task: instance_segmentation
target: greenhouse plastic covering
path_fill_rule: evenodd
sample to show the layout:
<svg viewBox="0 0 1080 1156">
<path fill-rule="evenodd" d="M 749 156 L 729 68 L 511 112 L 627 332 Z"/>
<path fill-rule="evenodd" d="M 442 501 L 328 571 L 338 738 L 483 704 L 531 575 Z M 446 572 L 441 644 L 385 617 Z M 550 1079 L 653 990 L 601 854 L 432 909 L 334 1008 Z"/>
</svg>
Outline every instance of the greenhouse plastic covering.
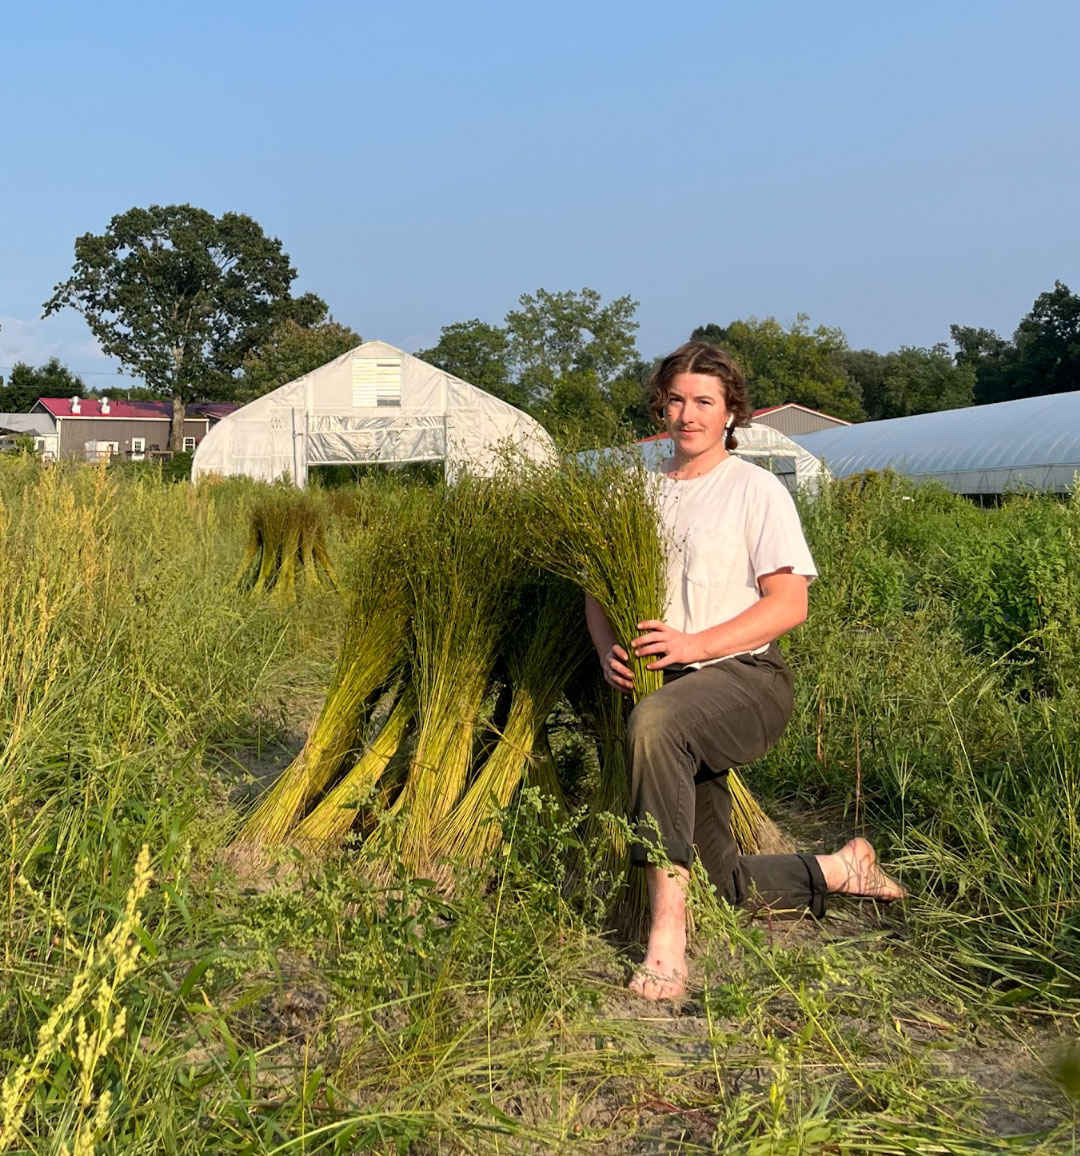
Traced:
<svg viewBox="0 0 1080 1156">
<path fill-rule="evenodd" d="M 267 481 L 283 478 L 305 486 L 310 467 L 318 465 L 442 461 L 449 476 L 464 468 L 483 475 L 492 472 L 502 447 L 512 446 L 534 461 L 552 460 L 554 443 L 539 423 L 511 405 L 392 346 L 372 340 L 241 408 L 215 425 L 200 442 L 193 461 L 193 479 L 207 474 L 244 475 Z"/>
<path fill-rule="evenodd" d="M 1056 492 L 1071 491 L 1080 468 L 1080 391 L 1076 391 L 854 425 L 793 436 L 795 441 L 823 462 L 836 478 L 867 471 L 889 469 L 918 480 L 936 480 L 957 494 L 995 494 L 1025 488 Z"/>
</svg>

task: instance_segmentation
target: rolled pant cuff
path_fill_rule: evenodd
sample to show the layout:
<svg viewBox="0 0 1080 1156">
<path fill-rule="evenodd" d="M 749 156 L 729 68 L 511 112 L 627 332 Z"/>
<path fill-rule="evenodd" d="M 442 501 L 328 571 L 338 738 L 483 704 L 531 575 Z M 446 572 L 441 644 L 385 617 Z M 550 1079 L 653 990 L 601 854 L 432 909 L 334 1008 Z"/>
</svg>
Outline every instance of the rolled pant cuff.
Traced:
<svg viewBox="0 0 1080 1156">
<path fill-rule="evenodd" d="M 827 901 L 828 889 L 824 875 L 816 856 L 809 853 L 798 853 L 797 857 L 802 861 L 808 871 L 810 896 L 807 907 L 813 917 L 820 919 L 825 915 L 827 908 Z"/>
<path fill-rule="evenodd" d="M 639 838 L 630 847 L 630 861 L 632 866 L 643 867 L 653 865 L 650 861 L 650 855 L 655 859 L 659 857 L 660 847 L 669 862 L 689 868 L 694 859 L 694 846 L 690 843 L 677 840 L 664 840 L 658 844 L 657 840 L 646 841 Z"/>
</svg>

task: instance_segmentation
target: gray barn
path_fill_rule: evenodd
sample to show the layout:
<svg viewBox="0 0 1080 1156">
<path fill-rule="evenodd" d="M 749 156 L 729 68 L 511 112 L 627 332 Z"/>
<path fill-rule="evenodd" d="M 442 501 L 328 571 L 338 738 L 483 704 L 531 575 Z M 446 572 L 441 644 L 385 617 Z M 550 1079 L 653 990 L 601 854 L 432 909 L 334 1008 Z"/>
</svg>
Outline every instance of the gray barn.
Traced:
<svg viewBox="0 0 1080 1156">
<path fill-rule="evenodd" d="M 156 451 L 165 451 L 168 447 L 172 410 L 171 402 L 111 400 L 104 398 L 40 398 L 29 412 L 48 414 L 56 422 L 57 456 L 63 459 L 97 460 L 104 457 L 118 457 L 128 460 L 143 460 Z M 184 448 L 192 452 L 215 421 L 237 407 L 228 405 L 201 405 L 193 402 L 188 408 L 184 428 Z"/>
<path fill-rule="evenodd" d="M 755 411 L 752 416 L 752 421 L 756 424 L 768 426 L 790 437 L 820 430 L 850 426 L 849 422 L 796 403 L 785 404 L 766 408 Z"/>
</svg>

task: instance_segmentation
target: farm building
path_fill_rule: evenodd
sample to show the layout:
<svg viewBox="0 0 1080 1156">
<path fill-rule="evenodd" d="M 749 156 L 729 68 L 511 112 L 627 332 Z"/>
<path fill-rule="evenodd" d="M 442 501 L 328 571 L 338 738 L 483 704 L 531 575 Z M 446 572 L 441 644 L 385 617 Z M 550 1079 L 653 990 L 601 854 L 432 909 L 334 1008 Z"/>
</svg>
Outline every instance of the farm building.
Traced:
<svg viewBox="0 0 1080 1156">
<path fill-rule="evenodd" d="M 269 482 L 284 477 L 303 487 L 311 467 L 319 465 L 443 461 L 449 473 L 461 465 L 482 472 L 492 467 L 500 444 L 512 443 L 536 461 L 548 458 L 554 450 L 552 440 L 540 424 L 519 409 L 386 343 L 370 341 L 239 409 L 215 426 L 200 445 L 193 460 L 193 479 L 206 474 L 244 475 Z"/>
<path fill-rule="evenodd" d="M 55 420 L 47 413 L 0 413 L 0 452 L 11 450 L 15 448 L 20 437 L 30 437 L 39 456 L 48 461 L 55 461 L 58 455 L 58 438 Z"/>
<path fill-rule="evenodd" d="M 823 429 L 829 429 L 849 426 L 849 422 L 796 403 L 788 403 L 756 410 L 752 415 L 752 423 L 769 426 L 790 437 Z"/>
<path fill-rule="evenodd" d="M 26 416 L 45 419 L 55 423 L 55 458 L 93 460 L 108 457 L 119 457 L 129 460 L 143 460 L 152 454 L 167 451 L 172 417 L 172 404 L 168 401 L 139 401 L 111 400 L 105 396 L 98 398 L 40 398 Z M 213 424 L 236 407 L 231 405 L 214 403 L 190 403 L 185 412 L 183 450 L 193 451 Z"/>
<path fill-rule="evenodd" d="M 936 480 L 953 492 L 969 495 L 993 495 L 1022 488 L 1062 493 L 1072 489 L 1080 466 L 1080 391 L 1076 391 L 872 422 L 793 436 L 800 446 L 824 462 L 834 477 L 843 477 L 869 470 L 891 470 L 918 480 Z"/>
</svg>

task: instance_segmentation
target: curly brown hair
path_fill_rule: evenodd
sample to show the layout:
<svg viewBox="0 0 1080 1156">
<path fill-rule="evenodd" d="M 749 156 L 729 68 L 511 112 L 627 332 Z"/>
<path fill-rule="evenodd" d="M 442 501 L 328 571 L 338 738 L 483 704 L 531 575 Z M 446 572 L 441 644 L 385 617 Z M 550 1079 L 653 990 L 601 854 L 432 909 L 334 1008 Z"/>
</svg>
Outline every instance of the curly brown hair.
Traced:
<svg viewBox="0 0 1080 1156">
<path fill-rule="evenodd" d="M 681 373 L 703 374 L 717 378 L 723 384 L 726 407 L 732 420 L 725 437 L 725 448 L 730 451 L 737 448 L 738 442 L 734 434 L 734 427 L 750 425 L 752 406 L 742 371 L 731 355 L 718 347 L 702 341 L 695 340 L 684 344 L 661 360 L 648 381 L 645 393 L 645 402 L 648 412 L 659 424 L 663 424 L 663 416 L 674 378 Z"/>
</svg>

